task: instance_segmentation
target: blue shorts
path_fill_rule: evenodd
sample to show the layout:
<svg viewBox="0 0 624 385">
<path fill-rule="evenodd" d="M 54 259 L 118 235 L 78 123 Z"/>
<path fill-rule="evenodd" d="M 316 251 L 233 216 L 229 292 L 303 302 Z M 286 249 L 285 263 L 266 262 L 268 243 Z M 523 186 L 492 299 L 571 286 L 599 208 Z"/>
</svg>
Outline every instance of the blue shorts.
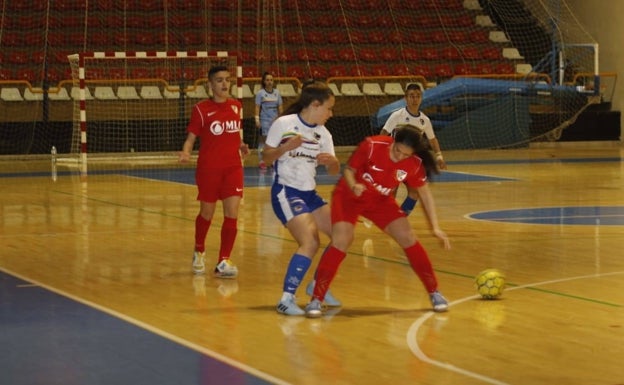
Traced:
<svg viewBox="0 0 624 385">
<path fill-rule="evenodd" d="M 319 196 L 316 190 L 307 191 L 303 191 L 279 184 L 273 184 L 271 189 L 272 205 L 273 210 L 277 217 L 284 225 L 293 218 L 298 215 L 311 212 L 328 203 L 323 198 Z"/>
</svg>

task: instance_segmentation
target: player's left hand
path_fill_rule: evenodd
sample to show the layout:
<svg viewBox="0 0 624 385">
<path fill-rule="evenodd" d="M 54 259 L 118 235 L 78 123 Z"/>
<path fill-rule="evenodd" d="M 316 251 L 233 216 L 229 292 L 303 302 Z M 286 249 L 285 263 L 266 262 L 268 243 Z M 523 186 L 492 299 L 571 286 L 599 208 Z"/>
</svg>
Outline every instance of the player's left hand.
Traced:
<svg viewBox="0 0 624 385">
<path fill-rule="evenodd" d="M 334 155 L 327 153 L 319 153 L 316 158 L 318 164 L 321 165 L 331 165 L 339 161 L 338 160 Z"/>
<path fill-rule="evenodd" d="M 243 142 L 240 146 L 239 149 L 243 157 L 247 156 L 250 152 L 249 145 Z"/>
<path fill-rule="evenodd" d="M 441 240 L 443 244 L 445 249 L 451 249 L 450 239 L 448 237 L 445 232 L 440 229 L 433 229 L 433 233 L 437 238 Z"/>
</svg>

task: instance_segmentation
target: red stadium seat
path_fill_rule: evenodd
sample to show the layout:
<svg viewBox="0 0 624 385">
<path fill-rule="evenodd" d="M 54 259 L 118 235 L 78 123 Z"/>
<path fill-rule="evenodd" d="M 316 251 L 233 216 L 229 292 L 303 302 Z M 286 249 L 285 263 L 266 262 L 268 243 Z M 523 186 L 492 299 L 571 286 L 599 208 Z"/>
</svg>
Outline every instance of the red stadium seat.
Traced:
<svg viewBox="0 0 624 385">
<path fill-rule="evenodd" d="M 355 61 L 357 60 L 356 55 L 353 49 L 349 47 L 341 48 L 338 52 L 338 58 L 343 61 Z"/>
<path fill-rule="evenodd" d="M 300 66 L 295 65 L 287 67 L 286 72 L 286 76 L 289 77 L 294 77 L 300 79 L 304 79 L 306 76 L 306 71 Z"/>
<path fill-rule="evenodd" d="M 327 40 L 331 43 L 340 45 L 349 43 L 349 39 L 345 31 L 339 30 L 335 30 L 329 31 L 326 36 L 327 36 Z"/>
<path fill-rule="evenodd" d="M 131 72 L 131 77 L 135 79 L 144 79 L 151 78 L 152 76 L 150 72 L 147 68 L 134 68 Z"/>
<path fill-rule="evenodd" d="M 494 73 L 494 69 L 491 63 L 480 63 L 475 66 L 475 73 L 483 75 L 492 74 Z"/>
<path fill-rule="evenodd" d="M 320 44 L 325 42 L 325 34 L 320 31 L 311 31 L 307 33 L 305 37 L 307 42 L 313 44 Z"/>
<path fill-rule="evenodd" d="M 410 42 L 421 43 L 425 43 L 425 44 L 430 42 L 430 37 L 428 32 L 423 30 L 417 30 L 413 31 L 407 31 L 405 34 L 406 41 Z"/>
<path fill-rule="evenodd" d="M 39 65 L 43 63 L 45 59 L 45 51 L 41 51 L 37 50 L 39 51 L 34 51 L 32 55 L 32 64 Z"/>
<path fill-rule="evenodd" d="M 373 76 L 379 76 L 381 77 L 386 76 L 390 76 L 394 75 L 386 64 L 376 64 L 370 67 L 370 75 Z"/>
<path fill-rule="evenodd" d="M 7 62 L 14 64 L 27 64 L 29 61 L 29 56 L 27 52 L 21 51 L 12 51 L 11 53 L 10 51 Z"/>
<path fill-rule="evenodd" d="M 9 80 L 14 80 L 14 76 L 12 71 L 8 69 L 0 69 L 0 81 Z"/>
<path fill-rule="evenodd" d="M 478 48 L 473 46 L 469 46 L 462 49 L 462 54 L 463 58 L 471 60 L 479 60 L 481 57 L 481 53 Z"/>
<path fill-rule="evenodd" d="M 330 67 L 329 68 L 328 73 L 329 77 L 337 77 L 348 76 L 348 72 L 345 66 L 343 65 L 334 65 Z"/>
<path fill-rule="evenodd" d="M 20 46 L 22 43 L 22 34 L 20 33 L 13 33 L 10 32 L 2 34 L 0 43 L 4 46 L 15 47 Z"/>
<path fill-rule="evenodd" d="M 456 60 L 460 59 L 461 55 L 458 49 L 454 46 L 446 46 L 442 48 L 441 48 L 439 52 L 441 58 L 443 59 L 452 60 Z"/>
<path fill-rule="evenodd" d="M 457 64 L 454 69 L 454 74 L 459 76 L 464 75 L 469 75 L 477 73 L 473 65 L 468 63 L 460 63 L 462 64 Z"/>
<path fill-rule="evenodd" d="M 452 77 L 454 73 L 452 68 L 450 64 L 445 63 L 441 63 L 434 66 L 434 73 L 437 77 L 444 78 L 448 78 Z"/>
<path fill-rule="evenodd" d="M 310 50 L 306 48 L 299 48 L 296 53 L 296 56 L 298 60 L 306 62 L 309 61 L 316 60 L 315 56 L 312 54 L 312 50 Z"/>
<path fill-rule="evenodd" d="M 447 43 L 449 39 L 448 40 L 447 35 L 445 31 L 441 30 L 436 30 L 431 32 L 431 41 L 435 43 Z"/>
<path fill-rule="evenodd" d="M 248 66 L 244 66 L 243 69 L 243 77 L 246 78 L 256 78 L 260 77 L 258 69 L 256 67 Z"/>
<path fill-rule="evenodd" d="M 19 80 L 25 80 L 30 82 L 33 83 L 37 81 L 37 78 L 34 70 L 30 69 L 18 69 L 16 72 L 16 79 Z"/>
<path fill-rule="evenodd" d="M 303 34 L 299 31 L 294 31 L 285 35 L 285 41 L 290 44 L 297 45 L 302 45 L 305 41 Z"/>
<path fill-rule="evenodd" d="M 397 49 L 393 47 L 384 47 L 379 50 L 379 56 L 380 60 L 387 62 L 392 61 L 394 61 L 399 59 L 399 55 Z"/>
<path fill-rule="evenodd" d="M 475 30 L 470 32 L 469 35 L 470 41 L 474 43 L 485 43 L 489 42 L 489 36 L 488 31 L 484 29 L 479 29 L 481 30 Z"/>
<path fill-rule="evenodd" d="M 461 30 L 454 30 L 448 32 L 448 36 L 452 43 L 454 43 L 459 44 L 469 42 L 469 37 L 465 31 Z"/>
<path fill-rule="evenodd" d="M 401 43 L 404 41 L 409 41 L 409 39 L 405 39 L 402 32 L 401 31 L 393 30 L 394 31 L 390 31 L 387 35 L 387 38 L 390 43 Z"/>
<path fill-rule="evenodd" d="M 386 37 L 384 33 L 382 31 L 378 30 L 373 30 L 368 33 L 368 42 L 374 44 L 378 44 L 385 43 L 386 41 Z"/>
<path fill-rule="evenodd" d="M 425 65 L 417 65 L 413 67 L 413 74 L 416 75 L 422 76 L 427 79 L 432 79 L 434 76 L 434 74 L 429 66 Z"/>
<path fill-rule="evenodd" d="M 419 50 L 409 47 L 404 47 L 402 53 L 402 57 L 404 60 L 411 61 L 415 61 L 419 60 L 421 55 L 420 54 Z"/>
<path fill-rule="evenodd" d="M 514 74 L 515 70 L 514 66 L 510 63 L 503 63 L 505 62 L 496 64 L 494 70 L 496 74 Z"/>
<path fill-rule="evenodd" d="M 439 56 L 438 49 L 433 47 L 425 47 L 420 52 L 420 54 L 424 60 L 438 60 Z"/>
<path fill-rule="evenodd" d="M 502 53 L 500 48 L 494 47 L 487 47 L 482 50 L 481 55 L 483 59 L 490 60 L 497 60 L 502 59 Z"/>
<path fill-rule="evenodd" d="M 322 66 L 316 65 L 311 65 L 309 70 L 309 74 L 311 78 L 316 79 L 326 79 L 328 76 L 328 72 L 326 68 Z"/>
<path fill-rule="evenodd" d="M 370 71 L 367 66 L 361 65 L 355 65 L 351 67 L 349 72 L 349 76 L 356 76 L 358 77 L 369 76 L 371 75 Z"/>
<path fill-rule="evenodd" d="M 397 63 L 399 64 L 395 64 L 392 68 L 392 75 L 397 76 L 408 76 L 412 75 L 412 72 L 410 68 L 407 64 L 403 63 Z"/>
<path fill-rule="evenodd" d="M 358 53 L 358 58 L 363 61 L 370 62 L 375 62 L 379 60 L 377 56 L 377 52 L 375 49 L 369 48 L 361 48 Z"/>
<path fill-rule="evenodd" d="M 108 74 L 108 78 L 113 79 L 120 80 L 118 79 L 123 79 L 127 78 L 127 73 L 125 69 L 123 68 L 110 68 Z"/>
<path fill-rule="evenodd" d="M 322 47 L 324 48 L 319 48 L 317 52 L 318 59 L 322 61 L 337 61 L 338 57 L 336 51 L 332 48 L 326 47 Z"/>
</svg>

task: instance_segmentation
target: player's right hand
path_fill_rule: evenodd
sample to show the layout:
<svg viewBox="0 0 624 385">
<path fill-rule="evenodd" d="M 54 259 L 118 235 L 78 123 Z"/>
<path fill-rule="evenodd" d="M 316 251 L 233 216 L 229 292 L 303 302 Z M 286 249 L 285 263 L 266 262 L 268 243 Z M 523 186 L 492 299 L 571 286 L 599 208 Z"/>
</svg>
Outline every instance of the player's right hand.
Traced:
<svg viewBox="0 0 624 385">
<path fill-rule="evenodd" d="M 191 156 L 189 153 L 182 151 L 180 152 L 179 153 L 179 162 L 181 163 L 185 163 L 190 161 Z"/>
</svg>

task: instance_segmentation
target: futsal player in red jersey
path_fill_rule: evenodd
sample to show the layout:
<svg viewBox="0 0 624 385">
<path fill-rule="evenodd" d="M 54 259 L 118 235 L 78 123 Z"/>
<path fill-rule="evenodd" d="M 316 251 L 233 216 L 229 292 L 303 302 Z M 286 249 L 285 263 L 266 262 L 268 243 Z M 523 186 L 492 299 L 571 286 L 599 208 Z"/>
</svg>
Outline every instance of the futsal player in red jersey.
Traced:
<svg viewBox="0 0 624 385">
<path fill-rule="evenodd" d="M 196 138 L 200 137 L 200 144 L 195 177 L 198 190 L 197 198 L 200 202 L 200 210 L 195 221 L 195 244 L 192 265 L 192 269 L 195 274 L 205 274 L 205 241 L 215 210 L 217 200 L 222 200 L 224 219 L 221 230 L 221 241 L 217 264 L 214 271 L 215 277 L 226 278 L 237 278 L 238 268 L 229 260 L 237 233 L 237 221 L 240 202 L 243 194 L 243 167 L 241 157 L 249 154 L 249 146 L 242 141 L 241 102 L 230 97 L 230 74 L 226 66 L 214 66 L 208 72 L 209 84 L 213 97 L 198 103 L 192 109 L 190 121 L 187 127 L 187 137 L 179 156 L 180 162 L 189 162 Z"/>
<path fill-rule="evenodd" d="M 410 125 L 402 125 L 396 129 L 395 138 L 387 136 L 374 136 L 364 139 L 352 154 L 332 195 L 331 209 L 332 229 L 331 244 L 324 252 L 317 268 L 316 282 L 311 301 L 306 307 L 306 316 L 313 318 L 322 316 L 321 304 L 330 285 L 354 238 L 354 229 L 360 215 L 367 218 L 379 228 L 394 239 L 404 251 L 413 270 L 417 274 L 429 295 L 434 311 L 446 311 L 449 303 L 438 291 L 438 282 L 427 253 L 416 237 L 406 217 L 406 213 L 401 210 L 394 197 L 394 191 L 402 182 L 406 185 L 411 196 L 420 197 L 433 234 L 442 241 L 445 248 L 450 248 L 450 242 L 447 236 L 439 227 L 433 196 L 427 183 L 428 175 L 438 170 L 426 136 L 422 130 Z"/>
</svg>

